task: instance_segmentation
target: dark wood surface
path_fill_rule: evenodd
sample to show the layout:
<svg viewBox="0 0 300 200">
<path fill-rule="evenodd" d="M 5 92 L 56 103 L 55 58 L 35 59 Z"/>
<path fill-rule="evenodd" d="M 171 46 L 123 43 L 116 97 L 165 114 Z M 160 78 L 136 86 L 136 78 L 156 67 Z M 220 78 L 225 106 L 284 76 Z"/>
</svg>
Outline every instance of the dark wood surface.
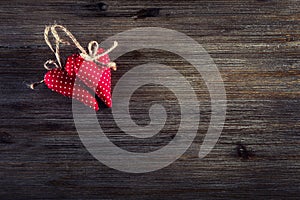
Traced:
<svg viewBox="0 0 300 200">
<path fill-rule="evenodd" d="M 300 151 L 299 147 L 300 93 L 299 81 L 300 73 L 300 0 L 261 0 L 165 1 L 149 0 L 104 1 L 110 7 L 104 12 L 99 1 L 73 1 L 51 0 L 41 1 L 29 0 L 25 1 L 3 0 L 0 3 L 0 95 L 1 114 L 0 119 L 0 199 L 196 199 L 299 199 L 300 185 Z M 119 70 L 112 74 L 113 86 L 123 74 L 136 65 L 153 61 L 172 66 L 186 76 L 192 83 L 201 101 L 201 120 L 197 138 L 187 152 L 178 160 L 166 168 L 146 174 L 130 174 L 111 169 L 97 161 L 83 146 L 77 134 L 72 115 L 71 100 L 52 92 L 44 84 L 32 91 L 25 84 L 30 82 L 40 80 L 45 72 L 43 65 L 44 61 L 53 56 L 43 40 L 44 26 L 55 22 L 64 25 L 75 34 L 82 44 L 86 44 L 91 40 L 102 40 L 117 33 L 137 27 L 157 26 L 176 30 L 186 34 L 202 44 L 217 64 L 225 84 L 228 101 L 227 116 L 223 132 L 217 144 L 209 155 L 200 161 L 197 157 L 199 147 L 207 130 L 210 114 L 210 105 L 208 92 L 203 81 L 180 57 L 163 51 L 143 50 L 131 52 L 117 59 Z M 135 141 L 118 142 L 114 134 L 110 138 L 124 148 L 133 151 L 141 151 L 145 146 L 151 147 L 168 143 L 176 132 L 177 115 L 175 106 L 168 106 L 166 110 L 171 111 L 170 124 L 158 138 L 160 142 L 156 143 L 152 141 L 140 144 Z M 145 87 L 135 93 L 132 103 L 132 118 L 139 124 L 146 124 L 149 120 L 148 113 L 142 103 L 170 93 Z M 106 117 L 111 111 L 102 105 L 98 114 L 99 122 L 104 121 L 112 134 L 116 128 L 112 118 Z M 159 12 L 144 13 L 139 11 L 147 8 L 160 8 Z M 73 47 L 66 47 L 65 53 L 74 51 Z"/>
</svg>

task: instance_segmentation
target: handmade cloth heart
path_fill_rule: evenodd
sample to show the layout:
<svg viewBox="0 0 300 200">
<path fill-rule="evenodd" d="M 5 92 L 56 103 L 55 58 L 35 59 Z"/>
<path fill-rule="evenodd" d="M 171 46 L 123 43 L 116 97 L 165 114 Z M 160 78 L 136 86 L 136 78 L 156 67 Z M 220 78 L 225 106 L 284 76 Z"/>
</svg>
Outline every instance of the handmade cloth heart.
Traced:
<svg viewBox="0 0 300 200">
<path fill-rule="evenodd" d="M 95 62 L 91 61 L 87 61 L 78 54 L 73 54 L 67 58 L 65 69 L 68 72 L 69 76 L 75 78 L 76 74 L 89 88 L 93 89 L 95 93 L 108 107 L 112 107 L 111 90 L 111 72 L 110 68 L 102 66 L 98 66 Z M 110 62 L 110 59 L 107 53 L 101 57 L 97 61 L 106 65 Z M 100 48 L 98 50 L 98 54 L 104 53 L 104 49 Z"/>
<path fill-rule="evenodd" d="M 76 99 L 93 108 L 97 111 L 99 107 L 97 102 L 93 95 L 89 91 L 84 89 L 83 85 L 93 89 L 95 93 L 108 107 L 112 107 L 111 92 L 111 73 L 110 68 L 116 69 L 116 64 L 110 60 L 107 54 L 113 50 L 118 46 L 118 42 L 114 40 L 114 44 L 104 52 L 104 50 L 100 48 L 97 41 L 90 41 L 88 45 L 88 52 L 83 48 L 71 32 L 61 25 L 55 24 L 46 27 L 44 31 L 44 38 L 46 43 L 54 54 L 57 60 L 48 59 L 44 64 L 44 68 L 50 71 L 44 76 L 44 80 L 30 84 L 30 88 L 33 89 L 38 85 L 44 82 L 50 89 L 59 93 L 65 96 L 71 97 Z M 61 43 L 70 44 L 69 42 L 60 38 L 59 33 L 56 29 L 60 29 L 74 44 L 80 51 L 82 53 L 69 56 L 66 62 L 65 68 L 63 68 L 59 52 L 60 46 Z M 55 48 L 53 47 L 49 38 L 50 33 L 52 34 L 55 40 Z M 53 64 L 56 68 L 53 69 L 48 65 Z M 76 80 L 76 76 L 78 76 L 80 80 Z"/>
<path fill-rule="evenodd" d="M 47 72 L 44 77 L 44 82 L 48 87 L 48 88 L 65 96 L 70 97 L 71 97 L 78 100 L 97 111 L 100 109 L 96 100 L 92 94 L 86 90 L 84 88 L 80 82 L 75 84 L 75 77 L 69 76 L 69 74 L 64 70 L 57 68 L 56 68 Z"/>
</svg>

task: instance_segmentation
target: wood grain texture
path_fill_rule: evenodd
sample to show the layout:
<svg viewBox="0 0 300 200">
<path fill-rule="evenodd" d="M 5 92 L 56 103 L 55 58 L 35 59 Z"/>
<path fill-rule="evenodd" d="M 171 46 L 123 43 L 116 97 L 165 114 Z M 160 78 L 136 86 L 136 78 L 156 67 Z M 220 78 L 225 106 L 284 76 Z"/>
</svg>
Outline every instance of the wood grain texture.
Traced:
<svg viewBox="0 0 300 200">
<path fill-rule="evenodd" d="M 170 1 L 146 0 L 104 1 L 109 7 L 105 12 L 99 6 L 100 1 L 92 0 L 68 1 L 56 0 L 34 1 L 1 0 L 0 5 L 0 103 L 1 107 L 0 160 L 0 199 L 213 199 L 298 199 L 300 190 L 300 156 L 299 151 L 300 89 L 299 85 L 300 69 L 300 4 L 299 0 L 254 0 Z M 155 172 L 143 174 L 129 174 L 110 169 L 93 158 L 81 143 L 74 124 L 71 105 L 71 100 L 52 92 L 43 85 L 34 91 L 27 88 L 24 82 L 39 81 L 45 72 L 43 62 L 53 56 L 43 40 L 44 26 L 56 22 L 67 26 L 84 45 L 91 40 L 102 40 L 117 33 L 137 27 L 157 26 L 176 30 L 186 34 L 202 44 L 217 64 L 225 84 L 228 101 L 227 116 L 223 132 L 217 144 L 209 155 L 200 161 L 197 157 L 199 147 L 207 130 L 210 116 L 210 103 L 208 91 L 202 79 L 191 66 L 178 56 L 163 51 L 143 50 L 131 52 L 117 59 L 119 70 L 113 73 L 112 81 L 114 86 L 124 73 L 139 64 L 150 62 L 158 62 L 174 67 L 187 78 L 195 89 L 201 103 L 201 119 L 197 138 L 189 149 L 179 160 L 167 167 Z M 132 151 L 147 151 L 166 144 L 172 139 L 178 127 L 178 105 L 174 96 L 165 89 L 152 87 L 145 87 L 136 92 L 132 100 L 132 118 L 140 125 L 149 123 L 149 116 L 144 104 L 155 97 L 172 99 L 166 107 L 170 115 L 169 123 L 157 138 L 158 142 L 152 141 L 138 142 L 129 138 L 122 137 L 110 115 L 110 110 L 102 106 L 102 111 L 97 113 L 99 121 L 106 129 L 110 138 L 123 148 Z M 158 15 L 133 19 L 139 11 L 148 8 L 160 8 Z M 74 47 L 65 47 L 64 54 L 74 51 Z"/>
</svg>

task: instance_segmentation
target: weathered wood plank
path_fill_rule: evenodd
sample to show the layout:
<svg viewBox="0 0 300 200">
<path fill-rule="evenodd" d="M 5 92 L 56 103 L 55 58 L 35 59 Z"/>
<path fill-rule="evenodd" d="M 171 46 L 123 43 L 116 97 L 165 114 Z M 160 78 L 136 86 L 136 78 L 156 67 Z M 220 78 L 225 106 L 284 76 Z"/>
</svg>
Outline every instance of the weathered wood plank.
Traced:
<svg viewBox="0 0 300 200">
<path fill-rule="evenodd" d="M 299 94 L 300 56 L 299 52 L 300 30 L 300 9 L 298 0 L 254 0 L 246 1 L 228 0 L 198 1 L 194 0 L 184 1 L 130 1 L 105 1 L 109 6 L 108 11 L 101 11 L 98 6 L 100 2 L 92 0 L 71 1 L 53 0 L 38 1 L 30 0 L 25 1 L 5 0 L 0 2 L 0 95 L 1 114 L 0 153 L 0 199 L 30 199 L 34 198 L 49 199 L 85 199 L 89 198 L 98 199 L 250 199 L 257 198 L 280 199 L 297 199 L 300 191 L 299 178 L 300 171 L 299 136 L 300 103 Z M 90 40 L 102 40 L 117 33 L 133 28 L 140 27 L 157 26 L 176 30 L 185 33 L 203 45 L 216 63 L 224 80 L 228 101 L 227 116 L 225 126 L 218 143 L 213 150 L 205 159 L 199 160 L 197 156 L 200 145 L 207 130 L 210 116 L 210 101 L 208 91 L 202 78 L 196 74 L 192 67 L 181 58 L 168 52 L 143 50 L 129 53 L 121 57 L 116 61 L 120 66 L 119 70 L 113 73 L 113 86 L 125 72 L 137 65 L 149 62 L 157 62 L 172 66 L 183 74 L 191 83 L 201 101 L 201 119 L 197 138 L 189 150 L 177 161 L 168 167 L 155 172 L 137 175 L 124 173 L 108 168 L 92 157 L 82 144 L 77 134 L 72 115 L 71 100 L 54 93 L 42 85 L 35 91 L 29 90 L 24 83 L 41 79 L 45 71 L 42 66 L 45 60 L 54 57 L 43 40 L 43 27 L 55 21 L 68 27 L 83 44 L 87 44 Z M 136 151 L 154 148 L 171 140 L 177 128 L 176 123 L 178 110 L 168 108 L 171 123 L 165 127 L 165 132 L 157 137 L 157 141 L 145 141 L 141 143 L 124 137 L 118 130 L 110 116 L 110 110 L 102 106 L 103 110 L 98 113 L 99 120 L 109 131 L 108 136 L 125 149 Z M 133 117 L 140 124 L 147 124 L 148 114 L 139 100 L 150 100 L 142 91 L 132 98 L 134 108 Z M 148 8 L 160 8 L 159 16 L 134 19 L 139 10 Z M 250 156 L 244 156 L 238 153 L 239 144 L 243 145 Z M 65 47 L 64 54 L 74 51 L 74 47 Z M 165 93 L 158 90 L 152 88 L 154 94 Z"/>
</svg>

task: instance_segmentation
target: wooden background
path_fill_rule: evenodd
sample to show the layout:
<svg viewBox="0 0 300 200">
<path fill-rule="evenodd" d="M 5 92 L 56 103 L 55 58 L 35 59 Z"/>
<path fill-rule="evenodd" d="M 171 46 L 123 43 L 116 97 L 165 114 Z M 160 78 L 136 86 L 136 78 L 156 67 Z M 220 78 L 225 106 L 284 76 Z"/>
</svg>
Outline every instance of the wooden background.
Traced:
<svg viewBox="0 0 300 200">
<path fill-rule="evenodd" d="M 300 157 L 299 151 L 300 111 L 300 56 L 299 52 L 300 30 L 300 0 L 256 0 L 168 1 L 147 0 L 105 1 L 109 6 L 108 10 L 102 11 L 100 2 L 95 0 L 68 1 L 56 0 L 34 1 L 0 0 L 0 95 L 1 114 L 0 120 L 0 199 L 191 199 L 299 199 Z M 113 86 L 122 75 L 136 65 L 153 61 L 172 66 L 191 81 L 201 103 L 201 120 L 197 137 L 190 149 L 176 162 L 161 170 L 144 174 L 129 174 L 111 169 L 97 161 L 83 146 L 76 131 L 72 115 L 71 100 L 52 92 L 44 84 L 32 91 L 25 84 L 40 80 L 45 72 L 43 62 L 53 56 L 43 40 L 44 26 L 56 22 L 64 25 L 75 34 L 82 44 L 86 44 L 91 40 L 102 40 L 117 33 L 137 27 L 157 26 L 176 30 L 186 34 L 202 44 L 217 64 L 225 84 L 228 101 L 227 116 L 223 132 L 216 146 L 206 158 L 199 160 L 197 154 L 208 126 L 210 114 L 210 104 L 207 89 L 202 80 L 189 65 L 178 56 L 162 51 L 145 50 L 135 51 L 118 58 L 119 70 L 112 75 Z M 102 110 L 98 112 L 99 122 L 105 124 L 111 139 L 122 148 L 137 152 L 166 145 L 176 133 L 176 124 L 180 122 L 176 100 L 166 88 L 145 87 L 136 92 L 131 103 L 133 120 L 142 125 L 149 122 L 148 112 L 143 106 L 146 101 L 168 99 L 167 111 L 171 116 L 163 131 L 153 140 L 140 143 L 131 138 L 118 141 L 118 130 L 110 116 L 110 110 L 101 105 Z M 147 8 L 160 8 L 160 12 L 150 16 L 134 18 L 140 10 Z M 63 56 L 75 51 L 74 47 L 65 47 Z"/>
</svg>

